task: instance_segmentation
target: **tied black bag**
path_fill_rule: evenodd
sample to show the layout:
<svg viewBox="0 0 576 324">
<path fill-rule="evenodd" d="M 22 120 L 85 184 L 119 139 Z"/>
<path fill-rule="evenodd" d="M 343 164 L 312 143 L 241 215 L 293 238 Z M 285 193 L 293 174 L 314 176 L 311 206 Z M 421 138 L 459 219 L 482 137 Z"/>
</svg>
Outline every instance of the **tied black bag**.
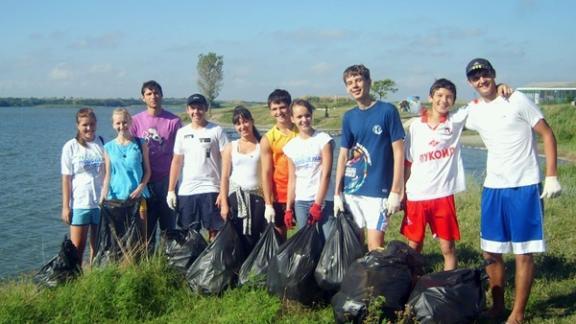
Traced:
<svg viewBox="0 0 576 324">
<path fill-rule="evenodd" d="M 136 260 L 146 252 L 144 224 L 139 216 L 140 200 L 108 200 L 104 202 L 101 208 L 101 219 L 98 228 L 97 243 L 96 241 L 97 250 L 93 263 L 98 266 L 106 265 L 112 262 L 119 262 L 123 257 L 128 257 Z"/>
<path fill-rule="evenodd" d="M 62 283 L 72 280 L 82 273 L 80 262 L 79 252 L 70 239 L 65 237 L 58 255 L 53 258 L 40 269 L 38 273 L 34 276 L 33 280 L 36 284 L 52 288 Z"/>
<path fill-rule="evenodd" d="M 280 297 L 298 301 L 305 305 L 309 305 L 320 300 L 323 296 L 314 278 L 314 271 L 319 260 L 323 245 L 322 238 L 318 228 L 317 224 L 309 224 L 302 228 L 282 245 L 280 247 L 276 256 L 271 259 L 268 271 L 267 286 L 270 293 Z"/>
<path fill-rule="evenodd" d="M 415 319 L 420 323 L 468 323 L 473 322 L 478 319 L 485 306 L 485 295 L 486 275 L 483 270 L 471 269 L 454 269 L 456 270 L 438 272 L 425 275 L 419 279 L 409 299 L 408 303 Z"/>
<path fill-rule="evenodd" d="M 239 275 L 239 285 L 248 285 L 258 287 L 264 287 L 266 284 L 268 270 L 270 261 L 276 254 L 280 246 L 281 239 L 274 227 L 274 223 L 269 223 L 265 231 L 241 267 Z"/>
<path fill-rule="evenodd" d="M 163 237 L 165 249 L 164 249 L 168 265 L 185 275 L 191 265 L 205 249 L 208 245 L 205 239 L 196 231 L 192 229 L 177 229 L 175 230 L 169 230 L 163 233 Z"/>
<path fill-rule="evenodd" d="M 346 273 L 342 282 L 340 290 L 331 300 L 335 318 L 338 323 L 350 322 L 361 323 L 366 316 L 370 303 L 380 296 L 385 297 L 381 309 L 383 316 L 393 320 L 395 316 L 395 312 L 403 310 L 412 289 L 414 278 L 423 272 L 422 267 L 424 263 L 423 257 L 404 243 L 399 241 L 391 241 L 385 249 L 379 249 L 368 252 L 365 256 L 353 262 Z"/>
<path fill-rule="evenodd" d="M 246 253 L 240 236 L 231 222 L 227 221 L 215 238 L 193 263 L 189 268 L 186 274 L 186 278 L 190 287 L 194 292 L 202 294 L 221 294 L 225 289 L 234 287 L 237 280 L 237 275 L 240 268 L 246 257 Z"/>
<path fill-rule="evenodd" d="M 336 293 L 339 289 L 344 276 L 350 264 L 365 254 L 366 250 L 358 235 L 359 230 L 354 220 L 350 219 L 351 215 L 340 213 L 337 218 L 335 224 L 334 229 L 325 244 L 317 266 L 315 270 L 315 277 L 316 281 L 321 288 L 332 294 Z"/>
</svg>

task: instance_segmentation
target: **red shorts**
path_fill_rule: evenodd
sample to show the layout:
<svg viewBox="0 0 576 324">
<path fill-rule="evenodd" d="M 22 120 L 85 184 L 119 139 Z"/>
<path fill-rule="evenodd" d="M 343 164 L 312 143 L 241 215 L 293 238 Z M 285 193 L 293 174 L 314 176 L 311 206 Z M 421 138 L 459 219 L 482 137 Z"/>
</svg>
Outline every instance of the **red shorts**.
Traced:
<svg viewBox="0 0 576 324">
<path fill-rule="evenodd" d="M 406 201 L 406 211 L 402 223 L 400 232 L 411 241 L 419 243 L 423 242 L 425 234 L 426 225 L 429 224 L 433 235 L 445 240 L 451 241 L 460 240 L 460 232 L 456 216 L 456 212 L 454 200 L 454 195 L 430 200 L 418 201 Z"/>
</svg>

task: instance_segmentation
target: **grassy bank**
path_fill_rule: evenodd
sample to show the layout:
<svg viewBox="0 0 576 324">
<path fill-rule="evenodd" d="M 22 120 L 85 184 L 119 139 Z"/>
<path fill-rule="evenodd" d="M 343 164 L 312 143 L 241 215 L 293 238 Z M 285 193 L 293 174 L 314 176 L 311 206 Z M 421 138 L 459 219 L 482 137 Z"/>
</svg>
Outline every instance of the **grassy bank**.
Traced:
<svg viewBox="0 0 576 324">
<path fill-rule="evenodd" d="M 333 323 L 331 307 L 327 306 L 310 309 L 294 303 L 287 303 L 267 294 L 264 290 L 236 289 L 228 291 L 221 297 L 203 297 L 192 294 L 181 277 L 166 268 L 164 261 L 159 257 L 138 266 L 119 266 L 87 271 L 81 278 L 67 285 L 51 290 L 39 289 L 26 277 L 0 284 L 0 323 L 46 322 L 51 323 L 118 322 L 179 323 L 183 322 L 240 323 Z M 573 232 L 576 227 L 576 212 L 570 207 L 576 197 L 576 166 L 566 164 L 560 168 L 561 180 L 565 191 L 559 199 L 546 201 L 545 225 L 548 253 L 536 256 L 537 273 L 527 311 L 528 319 L 534 323 L 574 323 L 576 319 L 576 248 L 576 237 Z M 459 267 L 475 267 L 480 263 L 479 234 L 479 207 L 480 187 L 470 181 L 468 191 L 457 196 L 457 204 L 462 235 L 462 241 L 458 243 Z M 436 271 L 442 269 L 442 258 L 435 242 L 429 237 L 425 244 L 424 254 L 428 262 L 427 271 Z M 402 239 L 398 233 L 401 215 L 397 214 L 393 217 L 386 240 Z M 511 308 L 513 276 L 508 276 L 507 281 L 506 300 Z M 506 256 L 507 273 L 512 275 L 514 266 L 512 257 Z"/>
<path fill-rule="evenodd" d="M 556 105 L 545 105 L 541 107 L 547 121 L 554 131 L 558 142 L 558 155 L 566 160 L 576 161 L 576 108 L 567 104 L 558 104 Z M 342 116 L 353 104 L 350 102 L 342 102 L 337 105 L 329 101 L 320 101 L 316 106 L 316 110 L 314 116 L 314 124 L 316 128 L 324 130 L 340 130 Z M 256 124 L 259 129 L 268 129 L 274 120 L 270 117 L 268 107 L 264 104 L 246 105 L 251 111 L 255 120 Z M 214 121 L 223 125 L 231 125 L 233 107 L 237 104 L 231 103 L 225 103 L 222 108 L 213 109 L 209 119 Z M 463 134 L 462 142 L 466 145 L 475 146 L 483 146 L 482 141 L 476 132 L 466 130 Z M 406 113 L 400 113 L 403 119 L 409 118 L 410 115 Z M 187 115 L 182 113 L 182 118 L 187 122 Z M 454 105 L 459 107 L 462 105 Z"/>
</svg>

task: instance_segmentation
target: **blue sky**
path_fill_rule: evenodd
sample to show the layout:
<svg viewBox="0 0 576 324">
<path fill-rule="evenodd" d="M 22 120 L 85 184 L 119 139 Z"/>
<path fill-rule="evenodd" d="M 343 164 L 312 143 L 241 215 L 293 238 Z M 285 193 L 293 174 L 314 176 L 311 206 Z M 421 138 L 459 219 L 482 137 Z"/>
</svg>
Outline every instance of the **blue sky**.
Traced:
<svg viewBox="0 0 576 324">
<path fill-rule="evenodd" d="M 196 66 L 198 54 L 212 51 L 224 56 L 224 83 L 219 99 L 264 101 L 273 88 L 288 89 L 294 96 L 315 95 L 323 96 L 346 95 L 341 78 L 342 72 L 349 65 L 361 63 L 370 68 L 373 80 L 391 78 L 400 90 L 389 98 L 395 100 L 411 95 L 426 97 L 430 85 L 436 78 L 447 77 L 456 83 L 460 99 L 472 98 L 475 94 L 465 81 L 464 67 L 474 57 L 487 57 L 497 70 L 499 80 L 517 87 L 539 82 L 576 82 L 576 1 L 567 0 L 403 1 L 299 1 L 143 1 L 30 1 L 2 1 L 0 16 L 0 97 L 16 96 L 55 97 L 138 97 L 142 82 L 151 79 L 159 80 L 167 97 L 185 97 L 197 91 Z"/>
</svg>

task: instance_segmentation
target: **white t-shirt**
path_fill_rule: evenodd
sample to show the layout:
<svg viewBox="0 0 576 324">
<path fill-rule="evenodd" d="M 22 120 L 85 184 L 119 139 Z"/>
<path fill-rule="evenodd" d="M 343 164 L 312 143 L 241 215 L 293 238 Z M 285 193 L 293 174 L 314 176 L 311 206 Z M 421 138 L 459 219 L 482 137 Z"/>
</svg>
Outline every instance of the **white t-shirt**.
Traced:
<svg viewBox="0 0 576 324">
<path fill-rule="evenodd" d="M 459 142 L 468 112 L 465 107 L 453 113 L 449 114 L 445 120 L 433 128 L 428 125 L 425 116 L 411 123 L 405 140 L 405 159 L 411 162 L 411 173 L 406 185 L 407 199 L 411 201 L 427 200 L 445 197 L 465 190 L 465 177 L 461 154 L 461 147 Z"/>
<path fill-rule="evenodd" d="M 295 175 L 296 179 L 295 188 L 295 200 L 302 201 L 309 201 L 314 200 L 319 189 L 322 172 L 322 148 L 329 143 L 332 139 L 328 134 L 315 131 L 310 138 L 304 139 L 299 136 L 292 139 L 284 146 L 283 150 L 286 156 L 291 159 L 295 167 Z M 334 185 L 331 179 L 325 200 L 331 201 L 334 193 Z"/>
<path fill-rule="evenodd" d="M 231 162 L 232 168 L 230 178 L 230 182 L 245 190 L 255 191 L 259 190 L 260 186 L 260 146 L 258 143 L 255 149 L 248 153 L 242 153 L 238 152 L 238 140 L 231 141 Z"/>
<path fill-rule="evenodd" d="M 72 139 L 65 143 L 62 150 L 61 159 L 61 174 L 72 176 L 71 200 L 70 207 L 73 209 L 89 209 L 98 208 L 98 204 L 105 172 L 105 168 L 103 154 L 104 150 L 100 138 L 96 138 L 95 141 L 86 143 L 86 147 L 80 145 L 76 139 Z"/>
<path fill-rule="evenodd" d="M 469 104 L 469 116 L 466 123 L 467 128 L 478 131 L 488 150 L 487 159 L 487 170 L 484 186 L 490 188 L 509 188 L 536 184 L 540 182 L 540 172 L 537 157 L 537 150 L 535 134 L 532 128 L 544 117 L 540 109 L 523 94 L 516 90 L 508 100 L 499 97 L 490 102 L 486 102 L 482 100 L 475 100 Z"/>
<path fill-rule="evenodd" d="M 178 195 L 189 195 L 215 192 L 219 191 L 221 164 L 221 152 L 228 140 L 222 128 L 214 123 L 208 122 L 204 128 L 193 129 L 190 124 L 181 128 L 177 132 L 174 147 L 174 155 L 183 155 L 183 164 L 180 185 L 178 189 Z"/>
</svg>

